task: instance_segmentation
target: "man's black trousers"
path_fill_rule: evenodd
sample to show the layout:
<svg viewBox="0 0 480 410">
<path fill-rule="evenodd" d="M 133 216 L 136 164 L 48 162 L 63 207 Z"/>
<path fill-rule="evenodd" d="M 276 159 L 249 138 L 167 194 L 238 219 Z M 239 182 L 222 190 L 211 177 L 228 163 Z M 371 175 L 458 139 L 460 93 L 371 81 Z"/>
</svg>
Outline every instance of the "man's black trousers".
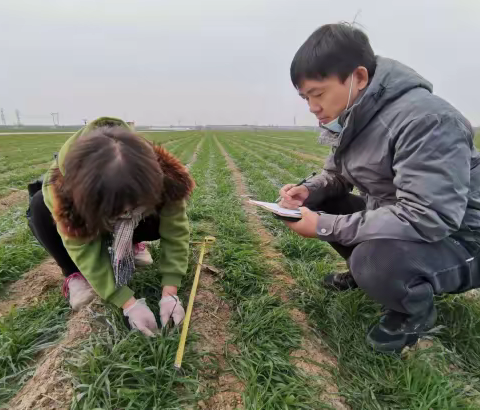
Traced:
<svg viewBox="0 0 480 410">
<path fill-rule="evenodd" d="M 480 247 L 474 244 L 461 242 L 452 238 L 447 238 L 435 243 L 417 242 L 389 239 L 368 240 L 351 247 L 343 246 L 337 243 L 329 243 L 347 262 L 350 270 L 357 284 L 373 299 L 389 309 L 409 314 L 418 314 L 432 306 L 434 294 L 451 293 L 461 293 L 480 286 Z M 350 194 L 343 197 L 327 200 L 314 209 L 333 214 L 351 214 L 365 209 L 365 202 L 361 197 Z"/>
</svg>

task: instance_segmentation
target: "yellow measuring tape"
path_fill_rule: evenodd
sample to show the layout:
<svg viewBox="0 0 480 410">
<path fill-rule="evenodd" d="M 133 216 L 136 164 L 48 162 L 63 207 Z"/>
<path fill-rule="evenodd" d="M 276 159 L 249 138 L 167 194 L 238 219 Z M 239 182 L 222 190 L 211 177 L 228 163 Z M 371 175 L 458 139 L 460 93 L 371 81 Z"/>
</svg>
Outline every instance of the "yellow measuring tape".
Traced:
<svg viewBox="0 0 480 410">
<path fill-rule="evenodd" d="M 200 253 L 195 275 L 191 291 L 188 305 L 183 325 L 182 331 L 174 365 L 176 369 L 180 369 L 184 353 L 184 351 L 187 335 L 195 297 L 198 284 L 204 256 L 206 250 L 206 246 L 215 243 L 215 237 L 211 236 L 206 236 L 202 242 L 201 252 Z"/>
</svg>

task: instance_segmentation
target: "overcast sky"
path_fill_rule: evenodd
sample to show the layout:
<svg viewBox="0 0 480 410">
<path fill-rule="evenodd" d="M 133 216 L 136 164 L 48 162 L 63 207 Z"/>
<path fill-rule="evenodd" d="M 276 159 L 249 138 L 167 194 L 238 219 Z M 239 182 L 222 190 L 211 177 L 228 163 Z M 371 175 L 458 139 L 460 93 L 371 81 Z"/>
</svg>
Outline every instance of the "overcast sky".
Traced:
<svg viewBox="0 0 480 410">
<path fill-rule="evenodd" d="M 80 0 L 0 0 L 0 107 L 4 108 L 8 123 L 13 123 L 15 110 L 19 108 L 24 124 L 51 123 L 51 112 L 59 112 L 61 124 L 79 124 L 83 118 L 91 119 L 103 115 L 113 115 L 142 124 L 212 124 L 293 124 L 294 115 L 298 124 L 315 125 L 316 121 L 289 81 L 289 67 L 293 55 L 309 34 L 322 24 L 357 19 L 369 36 L 375 52 L 408 64 L 433 83 L 435 92 L 458 108 L 475 125 L 480 125 L 480 0 L 405 0 L 399 1 L 349 0 Z"/>
</svg>

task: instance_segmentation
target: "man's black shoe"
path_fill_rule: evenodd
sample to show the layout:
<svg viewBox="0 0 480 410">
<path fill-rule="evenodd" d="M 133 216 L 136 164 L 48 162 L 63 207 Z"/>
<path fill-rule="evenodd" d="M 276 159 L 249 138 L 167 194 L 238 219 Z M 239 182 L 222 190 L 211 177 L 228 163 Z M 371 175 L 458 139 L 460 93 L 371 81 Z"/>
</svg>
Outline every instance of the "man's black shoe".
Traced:
<svg viewBox="0 0 480 410">
<path fill-rule="evenodd" d="M 326 275 L 323 280 L 323 284 L 325 288 L 332 290 L 340 291 L 344 291 L 353 289 L 358 288 L 358 286 L 350 272 L 340 273 Z"/>
<path fill-rule="evenodd" d="M 366 339 L 368 344 L 376 351 L 383 353 L 400 353 L 405 346 L 410 346 L 416 343 L 421 335 L 433 327 L 437 318 L 437 312 L 433 305 L 428 311 L 418 315 L 409 315 L 391 310 L 387 310 L 381 318 L 379 323 L 370 329 Z"/>
</svg>

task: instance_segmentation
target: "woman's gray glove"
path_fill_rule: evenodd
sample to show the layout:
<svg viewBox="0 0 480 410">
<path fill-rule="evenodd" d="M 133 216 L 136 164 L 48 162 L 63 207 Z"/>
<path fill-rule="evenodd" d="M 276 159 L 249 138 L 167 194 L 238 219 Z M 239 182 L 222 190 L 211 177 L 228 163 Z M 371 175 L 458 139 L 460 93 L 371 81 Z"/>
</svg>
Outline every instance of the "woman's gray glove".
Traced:
<svg viewBox="0 0 480 410">
<path fill-rule="evenodd" d="M 154 314 L 146 304 L 144 298 L 140 299 L 137 299 L 133 305 L 123 310 L 124 316 L 128 317 L 129 322 L 132 329 L 137 329 L 147 336 L 152 337 L 157 332 L 158 326 Z"/>
</svg>

